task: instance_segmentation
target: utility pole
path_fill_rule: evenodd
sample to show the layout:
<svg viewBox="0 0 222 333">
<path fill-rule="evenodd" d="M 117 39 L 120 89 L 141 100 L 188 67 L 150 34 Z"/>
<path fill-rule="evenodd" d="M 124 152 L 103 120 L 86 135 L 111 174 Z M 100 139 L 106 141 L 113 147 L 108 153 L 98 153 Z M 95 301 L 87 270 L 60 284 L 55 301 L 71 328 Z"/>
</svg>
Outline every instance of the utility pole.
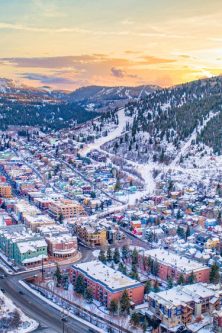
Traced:
<svg viewBox="0 0 222 333">
<path fill-rule="evenodd" d="M 41 270 L 42 276 L 42 282 L 44 279 L 44 268 L 43 264 L 44 266 L 43 259 L 43 254 L 42 257 L 42 266 Z"/>
</svg>

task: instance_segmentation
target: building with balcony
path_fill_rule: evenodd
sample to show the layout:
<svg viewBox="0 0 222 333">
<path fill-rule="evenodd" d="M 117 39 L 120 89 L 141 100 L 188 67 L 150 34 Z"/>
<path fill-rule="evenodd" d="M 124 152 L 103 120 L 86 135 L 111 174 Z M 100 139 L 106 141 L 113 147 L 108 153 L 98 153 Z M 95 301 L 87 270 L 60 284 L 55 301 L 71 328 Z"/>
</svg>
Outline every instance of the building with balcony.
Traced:
<svg viewBox="0 0 222 333">
<path fill-rule="evenodd" d="M 189 325 L 197 320 L 198 317 L 201 320 L 203 314 L 211 314 L 220 309 L 222 302 L 222 292 L 219 286 L 202 283 L 195 283 L 197 284 L 182 286 L 178 286 L 168 290 L 159 292 L 158 293 L 150 292 L 148 296 L 148 314 L 151 318 L 152 316 L 161 321 L 160 328 L 160 332 L 176 332 L 181 326 L 185 325 L 189 330 Z"/>
<path fill-rule="evenodd" d="M 47 236 L 45 239 L 48 245 L 48 251 L 49 255 L 53 257 L 58 259 L 62 259 L 74 257 L 77 253 L 78 248 L 77 237 L 68 234 L 64 234 L 64 235 L 51 236 Z"/>
<path fill-rule="evenodd" d="M 11 185 L 8 184 L 4 182 L 0 182 L 0 197 L 7 198 L 11 198 L 12 196 L 12 190 Z"/>
<path fill-rule="evenodd" d="M 182 274 L 186 282 L 190 275 L 194 274 L 196 282 L 209 282 L 209 278 L 210 268 L 206 266 L 201 263 L 191 259 L 186 258 L 186 257 L 173 252 L 168 251 L 163 249 L 151 249 L 140 253 L 140 262 L 142 263 L 144 256 L 149 257 L 154 261 L 158 262 L 158 276 L 163 280 L 167 280 L 170 276 L 173 280 L 177 280 Z"/>
<path fill-rule="evenodd" d="M 49 209 L 50 213 L 54 218 L 58 219 L 61 217 L 60 216 L 64 219 L 69 219 L 74 217 L 78 217 L 86 214 L 83 207 L 79 203 L 72 200 L 64 199 L 59 199 L 61 200 L 56 200 L 51 202 L 49 205 Z"/>
<path fill-rule="evenodd" d="M 82 275 L 84 279 L 86 287 L 92 289 L 93 297 L 106 307 L 109 307 L 110 301 L 114 299 L 118 302 L 120 299 L 124 291 L 126 290 L 129 296 L 132 305 L 142 304 L 144 297 L 144 285 L 139 282 L 132 279 L 124 275 L 120 272 L 113 269 L 105 265 L 99 261 L 93 261 L 74 265 L 73 264 L 72 269 L 73 279 L 74 285 L 78 275 Z"/>
</svg>

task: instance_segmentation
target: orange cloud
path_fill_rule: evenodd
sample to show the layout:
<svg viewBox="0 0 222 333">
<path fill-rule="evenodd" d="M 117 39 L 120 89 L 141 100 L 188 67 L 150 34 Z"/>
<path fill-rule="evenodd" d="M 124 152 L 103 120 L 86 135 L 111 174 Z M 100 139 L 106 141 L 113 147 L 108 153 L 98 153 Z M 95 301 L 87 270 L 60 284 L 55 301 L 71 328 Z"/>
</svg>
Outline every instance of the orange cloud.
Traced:
<svg viewBox="0 0 222 333">
<path fill-rule="evenodd" d="M 176 62 L 176 60 L 174 59 L 161 58 L 153 56 L 145 56 L 143 57 L 144 61 L 141 62 L 141 63 L 153 65 L 154 64 L 170 63 Z"/>
</svg>

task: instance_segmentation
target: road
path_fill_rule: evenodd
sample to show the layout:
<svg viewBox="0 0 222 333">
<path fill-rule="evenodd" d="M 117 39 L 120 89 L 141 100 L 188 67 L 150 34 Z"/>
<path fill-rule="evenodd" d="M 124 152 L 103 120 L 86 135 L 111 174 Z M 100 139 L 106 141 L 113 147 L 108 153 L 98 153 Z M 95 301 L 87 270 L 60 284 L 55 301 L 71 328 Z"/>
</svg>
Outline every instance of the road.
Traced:
<svg viewBox="0 0 222 333">
<path fill-rule="evenodd" d="M 0 279 L 0 288 L 3 288 L 5 291 L 7 296 L 12 300 L 14 304 L 22 310 L 26 315 L 40 323 L 39 328 L 34 332 L 55 333 L 63 333 L 63 323 L 61 319 L 62 313 L 49 305 L 43 301 L 33 294 L 28 292 L 23 286 L 19 284 L 19 280 L 27 278 L 37 273 L 35 272 L 25 272 L 18 275 L 9 275 L 3 279 Z M 64 333 L 84 333 L 89 332 L 88 326 L 82 323 L 71 318 L 68 318 L 64 325 Z M 85 261 L 90 259 L 92 255 L 91 251 L 90 251 L 83 247 L 81 251 L 84 255 L 80 262 Z M 53 268 L 45 269 L 46 273 L 49 271 L 53 270 Z M 4 270 L 0 269 L 0 274 L 2 274 Z M 21 290 L 24 294 L 23 296 L 19 293 Z M 67 265 L 62 267 L 67 267 L 71 265 Z"/>
</svg>

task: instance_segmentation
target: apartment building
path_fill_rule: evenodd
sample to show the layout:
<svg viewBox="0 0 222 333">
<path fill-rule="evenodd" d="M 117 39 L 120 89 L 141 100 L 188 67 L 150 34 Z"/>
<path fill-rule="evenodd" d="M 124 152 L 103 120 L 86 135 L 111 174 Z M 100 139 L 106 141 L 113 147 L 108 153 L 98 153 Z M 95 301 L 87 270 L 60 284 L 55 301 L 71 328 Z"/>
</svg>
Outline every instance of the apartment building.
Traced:
<svg viewBox="0 0 222 333">
<path fill-rule="evenodd" d="M 194 274 L 196 282 L 209 282 L 209 278 L 210 268 L 206 266 L 201 263 L 185 257 L 176 253 L 172 252 L 162 249 L 152 249 L 143 252 L 139 254 L 140 261 L 142 267 L 143 256 L 151 258 L 159 264 L 158 275 L 162 280 L 167 280 L 170 276 L 174 280 L 178 280 L 179 276 L 182 274 L 186 282 L 190 275 Z"/>
<path fill-rule="evenodd" d="M 12 187 L 8 184 L 4 182 L 0 182 L 0 197 L 7 198 L 11 198 L 12 196 Z"/>
<path fill-rule="evenodd" d="M 80 221 L 74 225 L 74 229 L 78 237 L 82 242 L 91 247 L 108 245 L 107 244 L 107 232 L 105 227 L 99 226 L 93 223 Z"/>
<path fill-rule="evenodd" d="M 203 283 L 197 283 L 192 285 L 180 286 L 175 287 L 169 290 L 158 292 L 159 293 L 150 292 L 148 296 L 148 315 L 152 317 L 152 316 L 161 321 L 160 332 L 177 332 L 180 326 L 185 325 L 189 330 L 189 324 L 195 322 L 197 318 L 201 318 L 201 315 L 208 314 L 212 314 L 216 310 L 220 309 L 222 302 L 222 291 L 219 286 Z"/>
<path fill-rule="evenodd" d="M 64 219 L 69 219 L 71 218 L 80 216 L 85 215 L 85 212 L 83 206 L 78 203 L 72 200 L 64 199 L 60 199 L 54 201 L 49 204 L 49 210 L 52 216 L 59 220 L 60 216 Z"/>
<path fill-rule="evenodd" d="M 94 299 L 100 301 L 104 306 L 109 307 L 110 301 L 114 299 L 117 301 L 119 301 L 124 291 L 127 290 L 130 299 L 133 305 L 141 304 L 143 302 L 144 294 L 144 286 L 140 282 L 136 281 L 109 267 L 98 261 L 89 262 L 78 264 L 72 266 L 72 272 L 74 285 L 78 275 L 82 275 L 84 279 L 86 286 L 92 290 Z"/>
</svg>

